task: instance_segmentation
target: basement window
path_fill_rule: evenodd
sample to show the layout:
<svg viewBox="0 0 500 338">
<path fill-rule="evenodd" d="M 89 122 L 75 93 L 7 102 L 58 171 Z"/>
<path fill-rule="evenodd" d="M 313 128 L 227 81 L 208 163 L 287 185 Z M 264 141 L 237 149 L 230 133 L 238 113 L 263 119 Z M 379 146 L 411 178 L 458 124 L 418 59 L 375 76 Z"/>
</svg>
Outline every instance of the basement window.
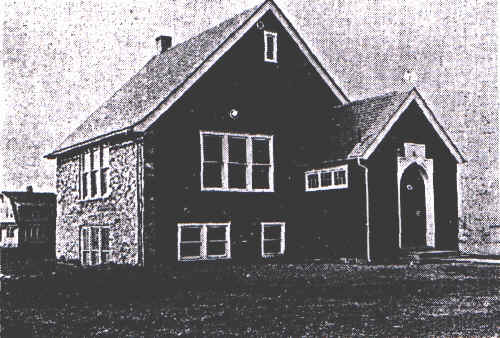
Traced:
<svg viewBox="0 0 500 338">
<path fill-rule="evenodd" d="M 193 223 L 189 224 L 181 223 L 178 226 L 178 261 L 206 260 L 219 259 L 227 259 L 231 258 L 230 237 L 230 223 L 209 223 L 203 224 Z"/>
<path fill-rule="evenodd" d="M 264 258 L 277 256 L 278 255 L 283 255 L 285 250 L 285 222 L 276 222 L 270 223 L 262 222 L 261 225 L 261 254 Z"/>
<path fill-rule="evenodd" d="M 110 245 L 110 229 L 106 226 L 84 226 L 81 229 L 80 237 L 81 259 L 81 265 L 95 265 L 107 263 L 110 261 L 111 254 Z"/>
<path fill-rule="evenodd" d="M 277 51 L 277 33 L 274 32 L 264 31 L 264 61 L 267 62 L 277 63 L 278 62 Z"/>
<path fill-rule="evenodd" d="M 305 179 L 306 191 L 330 190 L 333 189 L 343 189 L 348 187 L 347 175 L 348 165 L 343 165 L 336 167 L 322 169 L 318 169 L 307 171 L 305 174 Z"/>
<path fill-rule="evenodd" d="M 201 191 L 228 191 L 251 192 L 274 192 L 273 136 L 264 135 L 253 135 L 226 133 L 210 132 L 200 131 L 201 157 Z"/>
</svg>

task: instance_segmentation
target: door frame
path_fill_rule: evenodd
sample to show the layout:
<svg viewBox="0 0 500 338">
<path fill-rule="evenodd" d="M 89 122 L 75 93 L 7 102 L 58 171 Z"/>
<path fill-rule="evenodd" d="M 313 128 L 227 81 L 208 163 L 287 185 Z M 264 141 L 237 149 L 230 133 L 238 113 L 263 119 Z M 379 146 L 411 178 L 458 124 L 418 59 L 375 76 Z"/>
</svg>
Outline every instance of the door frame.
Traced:
<svg viewBox="0 0 500 338">
<path fill-rule="evenodd" d="M 399 222 L 398 233 L 398 244 L 400 249 L 403 249 L 402 236 L 402 220 L 401 197 L 401 182 L 403 175 L 410 166 L 416 165 L 425 185 L 426 226 L 426 233 L 425 238 L 426 246 L 434 248 L 436 244 L 434 201 L 433 165 L 433 160 L 425 157 L 425 145 L 408 143 L 404 143 L 405 152 L 405 156 L 397 156 L 397 186 L 398 208 L 398 218 Z"/>
</svg>

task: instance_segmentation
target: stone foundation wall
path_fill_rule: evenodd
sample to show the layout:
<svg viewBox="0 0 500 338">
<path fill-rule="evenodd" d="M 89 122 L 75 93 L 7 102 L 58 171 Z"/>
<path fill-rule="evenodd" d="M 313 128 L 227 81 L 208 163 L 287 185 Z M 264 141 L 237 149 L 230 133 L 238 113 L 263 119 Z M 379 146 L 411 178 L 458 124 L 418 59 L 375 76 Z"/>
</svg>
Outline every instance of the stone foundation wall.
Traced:
<svg viewBox="0 0 500 338">
<path fill-rule="evenodd" d="M 110 169 L 109 174 L 111 194 L 105 198 L 83 201 L 79 200 L 79 159 L 78 155 L 58 159 L 57 168 L 57 208 L 56 255 L 57 259 L 74 260 L 80 260 L 80 246 L 79 239 L 81 226 L 110 226 L 110 233 L 111 261 L 117 263 L 138 264 L 138 224 L 137 193 L 137 157 L 138 145 L 131 141 L 124 141 L 110 146 Z"/>
</svg>

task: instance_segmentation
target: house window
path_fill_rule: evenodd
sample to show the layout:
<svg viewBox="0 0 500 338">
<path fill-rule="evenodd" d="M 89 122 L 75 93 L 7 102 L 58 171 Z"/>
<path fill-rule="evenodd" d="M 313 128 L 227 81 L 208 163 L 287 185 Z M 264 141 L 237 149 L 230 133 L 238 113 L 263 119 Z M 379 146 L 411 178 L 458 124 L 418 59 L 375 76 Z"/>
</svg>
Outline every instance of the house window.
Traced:
<svg viewBox="0 0 500 338">
<path fill-rule="evenodd" d="M 201 189 L 211 191 L 263 191 L 272 192 L 274 188 L 273 140 L 273 136 L 253 135 L 235 134 L 211 132 L 200 132 L 201 154 Z"/>
<path fill-rule="evenodd" d="M 277 34 L 278 33 L 265 31 L 264 34 L 264 61 L 267 62 L 271 62 L 276 63 L 278 62 L 277 53 Z"/>
<path fill-rule="evenodd" d="M 230 223 L 209 223 L 205 224 L 178 224 L 178 261 L 200 260 L 221 259 L 227 259 L 231 257 L 230 246 Z"/>
<path fill-rule="evenodd" d="M 262 257 L 270 257 L 278 255 L 283 255 L 285 250 L 285 223 L 279 222 L 274 223 L 261 223 L 261 253 Z"/>
<path fill-rule="evenodd" d="M 88 199 L 107 196 L 110 192 L 109 183 L 109 146 L 98 146 L 100 147 L 90 149 L 81 156 L 81 169 L 80 192 L 81 199 Z"/>
<path fill-rule="evenodd" d="M 40 226 L 38 225 L 33 225 L 35 226 L 30 226 L 25 228 L 25 239 L 28 241 L 37 241 L 41 240 L 40 233 Z"/>
<path fill-rule="evenodd" d="M 110 244 L 109 227 L 101 226 L 86 226 L 81 228 L 81 241 L 80 245 L 81 249 L 81 265 L 92 265 L 103 264 L 109 262 L 111 253 Z"/>
<path fill-rule="evenodd" d="M 15 236 L 15 227 L 11 226 L 10 226 L 8 227 L 7 228 L 7 232 L 6 237 L 9 238 L 14 238 Z"/>
<path fill-rule="evenodd" d="M 305 177 L 306 191 L 326 190 L 348 188 L 347 175 L 347 165 L 343 165 L 337 167 L 322 169 L 312 170 L 305 173 Z"/>
</svg>

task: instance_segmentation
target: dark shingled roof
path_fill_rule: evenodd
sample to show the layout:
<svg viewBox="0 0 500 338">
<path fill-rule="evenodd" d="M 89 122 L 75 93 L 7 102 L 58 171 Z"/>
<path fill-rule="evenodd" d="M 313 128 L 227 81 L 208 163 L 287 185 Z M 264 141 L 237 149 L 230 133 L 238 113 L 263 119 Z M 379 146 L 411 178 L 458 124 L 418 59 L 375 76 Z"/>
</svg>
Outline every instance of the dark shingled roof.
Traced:
<svg viewBox="0 0 500 338">
<path fill-rule="evenodd" d="M 107 101 L 93 113 L 71 134 L 66 138 L 52 154 L 56 153 L 69 147 L 106 135 L 129 128 L 142 120 L 170 95 L 213 53 L 263 4 L 247 10 L 192 38 L 185 41 L 154 57 L 134 76 Z"/>
<path fill-rule="evenodd" d="M 52 193 L 44 192 L 37 192 L 15 191 L 2 191 L 2 195 L 3 194 L 13 201 L 18 202 L 31 202 L 56 203 L 56 194 Z"/>
<path fill-rule="evenodd" d="M 329 154 L 328 158 L 335 160 L 354 158 L 361 157 L 388 123 L 391 118 L 408 97 L 411 92 L 392 92 L 386 94 L 351 102 L 347 104 L 335 107 L 331 115 L 331 119 L 334 129 L 330 141 L 332 145 L 333 152 Z"/>
</svg>

